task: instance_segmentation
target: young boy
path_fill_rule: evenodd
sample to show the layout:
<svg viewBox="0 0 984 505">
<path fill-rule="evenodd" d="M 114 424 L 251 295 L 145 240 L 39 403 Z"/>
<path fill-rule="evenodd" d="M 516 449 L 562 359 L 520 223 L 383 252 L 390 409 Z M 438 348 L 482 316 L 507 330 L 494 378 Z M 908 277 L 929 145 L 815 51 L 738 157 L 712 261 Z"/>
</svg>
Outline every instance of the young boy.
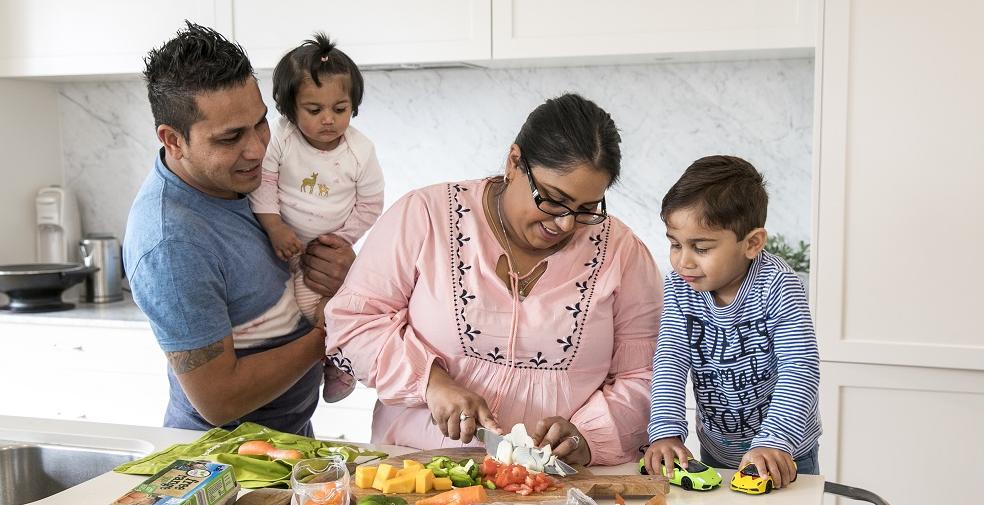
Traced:
<svg viewBox="0 0 984 505">
<path fill-rule="evenodd" d="M 773 478 L 776 489 L 790 483 L 797 473 L 818 474 L 818 438 L 821 432 L 818 410 L 819 356 L 804 286 L 783 260 L 765 251 L 768 197 L 762 177 L 750 163 L 732 156 L 709 156 L 695 161 L 667 193 L 662 202 L 661 217 L 667 228 L 673 272 L 667 276 L 664 291 L 664 307 L 653 364 L 652 401 L 648 430 L 650 445 L 644 458 L 648 472 L 659 475 L 661 464 L 672 470 L 674 457 L 685 463 L 692 456 L 683 443 L 688 432 L 685 405 L 686 374 L 690 371 L 697 405 L 697 432 L 701 445 L 701 461 L 712 467 L 742 468 L 749 463 Z"/>
</svg>

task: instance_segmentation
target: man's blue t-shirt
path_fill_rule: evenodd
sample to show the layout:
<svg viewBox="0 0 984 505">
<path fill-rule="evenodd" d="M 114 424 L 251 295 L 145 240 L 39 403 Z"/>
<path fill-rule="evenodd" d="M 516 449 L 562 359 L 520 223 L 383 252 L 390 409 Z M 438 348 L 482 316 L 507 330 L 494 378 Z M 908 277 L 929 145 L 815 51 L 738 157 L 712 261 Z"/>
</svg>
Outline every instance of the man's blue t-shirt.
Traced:
<svg viewBox="0 0 984 505">
<path fill-rule="evenodd" d="M 255 218 L 245 197 L 229 200 L 209 196 L 188 185 L 164 166 L 162 150 L 131 207 L 124 242 L 124 265 L 135 302 L 147 316 L 161 348 L 167 353 L 201 348 L 219 341 L 232 333 L 234 327 L 255 319 L 275 305 L 283 295 L 290 274 L 286 264 L 277 257 L 265 233 Z M 281 397 L 243 418 L 283 431 L 310 432 L 309 419 L 316 405 L 321 366 L 314 368 Z M 194 429 L 207 429 L 211 427 L 194 409 L 170 371 L 171 399 L 165 421 L 166 426 Z M 295 331 L 261 347 L 236 352 L 244 355 L 283 345 L 311 330 L 303 319 Z"/>
</svg>

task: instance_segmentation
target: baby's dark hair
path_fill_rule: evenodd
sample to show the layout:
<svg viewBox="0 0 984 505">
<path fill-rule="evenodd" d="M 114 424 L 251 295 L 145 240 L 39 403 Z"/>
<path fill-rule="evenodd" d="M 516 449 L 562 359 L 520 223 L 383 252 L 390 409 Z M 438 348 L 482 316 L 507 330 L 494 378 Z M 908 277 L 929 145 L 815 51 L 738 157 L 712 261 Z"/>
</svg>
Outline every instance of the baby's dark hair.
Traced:
<svg viewBox="0 0 984 505">
<path fill-rule="evenodd" d="M 734 156 L 715 155 L 701 158 L 695 161 L 669 190 L 663 199 L 660 216 L 664 223 L 673 211 L 694 207 L 702 217 L 702 225 L 713 228 L 732 230 L 740 241 L 754 229 L 764 227 L 767 218 L 768 198 L 764 178 L 749 162 Z"/>
<path fill-rule="evenodd" d="M 151 50 L 144 59 L 145 69 L 143 74 L 147 85 L 149 99 L 156 126 L 167 124 L 178 131 L 188 141 L 191 126 L 202 117 L 195 100 L 196 94 L 219 90 L 241 85 L 254 75 L 253 68 L 243 48 L 227 40 L 224 36 L 213 29 L 186 21 L 186 28 L 177 32 L 176 36 L 159 48 Z"/>
<path fill-rule="evenodd" d="M 317 87 L 321 86 L 320 75 L 345 75 L 349 77 L 349 92 L 353 116 L 358 116 L 358 109 L 363 97 L 363 77 L 357 65 L 343 52 L 336 47 L 323 32 L 316 32 L 312 40 L 307 40 L 283 56 L 274 69 L 273 78 L 273 95 L 278 111 L 296 125 L 296 99 L 298 91 L 304 79 L 309 75 Z"/>
<path fill-rule="evenodd" d="M 520 148 L 527 163 L 566 173 L 581 163 L 587 163 L 609 175 L 609 187 L 618 181 L 620 173 L 621 154 L 619 144 L 621 140 L 618 130 L 610 114 L 593 102 L 577 94 L 568 93 L 547 100 L 531 112 L 514 141 Z"/>
</svg>

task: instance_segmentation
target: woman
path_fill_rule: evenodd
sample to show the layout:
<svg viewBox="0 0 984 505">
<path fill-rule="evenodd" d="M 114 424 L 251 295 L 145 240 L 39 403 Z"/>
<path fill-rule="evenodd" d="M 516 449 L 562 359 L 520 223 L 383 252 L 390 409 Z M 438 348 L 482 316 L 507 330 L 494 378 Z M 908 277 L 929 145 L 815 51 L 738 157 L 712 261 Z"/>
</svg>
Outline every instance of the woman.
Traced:
<svg viewBox="0 0 984 505">
<path fill-rule="evenodd" d="M 341 290 L 326 306 L 327 346 L 335 362 L 379 394 L 373 422 L 373 442 L 429 449 L 470 443 L 479 424 L 497 432 L 523 422 L 538 445 L 550 443 L 555 454 L 572 464 L 617 464 L 638 458 L 637 449 L 646 443 L 651 367 L 662 301 L 661 277 L 645 245 L 621 222 L 606 214 L 605 191 L 617 180 L 620 168 L 619 134 L 608 112 L 578 95 L 570 94 L 546 101 L 531 113 L 509 151 L 503 177 L 430 186 L 408 193 L 381 217 L 368 237 Z"/>
</svg>

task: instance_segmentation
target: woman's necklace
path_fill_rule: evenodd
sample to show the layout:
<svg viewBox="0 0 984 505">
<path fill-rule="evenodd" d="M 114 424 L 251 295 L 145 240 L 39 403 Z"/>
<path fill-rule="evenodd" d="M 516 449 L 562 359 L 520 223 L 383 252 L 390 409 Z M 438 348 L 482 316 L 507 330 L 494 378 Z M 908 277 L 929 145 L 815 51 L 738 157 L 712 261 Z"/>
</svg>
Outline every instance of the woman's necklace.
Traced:
<svg viewBox="0 0 984 505">
<path fill-rule="evenodd" d="M 511 267 L 514 256 L 508 235 L 504 226 L 504 220 L 501 211 L 501 193 L 496 194 L 496 211 L 502 235 L 501 240 L 506 245 L 507 262 L 509 273 L 517 277 L 517 284 L 520 297 L 526 297 L 532 283 L 534 282 L 542 275 L 542 271 L 533 276 L 533 272 L 541 265 L 538 263 L 533 266 L 527 274 L 523 276 L 519 276 L 518 272 L 513 272 Z"/>
</svg>

